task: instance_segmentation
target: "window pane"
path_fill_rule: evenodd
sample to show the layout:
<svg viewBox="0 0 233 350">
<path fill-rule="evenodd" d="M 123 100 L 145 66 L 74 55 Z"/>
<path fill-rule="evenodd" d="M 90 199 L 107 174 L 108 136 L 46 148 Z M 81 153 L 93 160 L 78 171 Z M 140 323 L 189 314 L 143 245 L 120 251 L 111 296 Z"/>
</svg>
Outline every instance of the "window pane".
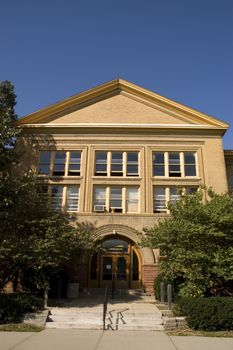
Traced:
<svg viewBox="0 0 233 350">
<path fill-rule="evenodd" d="M 126 241 L 119 239 L 111 239 L 104 241 L 102 244 L 102 249 L 106 252 L 119 252 L 123 253 L 123 252 L 127 253 L 128 251 L 128 243 Z"/>
<path fill-rule="evenodd" d="M 153 176 L 164 176 L 165 174 L 164 154 L 165 153 L 153 153 Z"/>
<path fill-rule="evenodd" d="M 105 206 L 106 202 L 106 188 L 102 187 L 95 187 L 94 192 L 94 205 L 101 205 Z"/>
<path fill-rule="evenodd" d="M 111 171 L 111 176 L 122 176 L 123 174 L 123 153 L 121 152 L 112 152 L 112 156 Z"/>
<path fill-rule="evenodd" d="M 122 190 L 123 189 L 119 188 L 112 187 L 110 191 L 110 207 L 113 208 L 122 208 Z"/>
<path fill-rule="evenodd" d="M 63 186 L 52 186 L 51 203 L 51 208 L 55 210 L 58 210 L 62 208 L 62 202 L 63 190 Z"/>
<path fill-rule="evenodd" d="M 184 153 L 185 170 L 185 176 L 196 176 L 196 165 L 195 154 L 193 153 L 186 153 L 188 152 Z"/>
<path fill-rule="evenodd" d="M 58 176 L 64 176 L 65 172 L 66 153 L 67 152 L 56 152 L 55 157 L 54 164 L 53 175 Z"/>
<path fill-rule="evenodd" d="M 186 193 L 187 195 L 191 195 L 197 192 L 197 187 L 189 187 L 187 188 L 186 189 Z"/>
<path fill-rule="evenodd" d="M 41 174 L 49 175 L 50 171 L 51 152 L 52 151 L 43 151 L 41 152 L 40 153 L 39 168 L 38 173 Z"/>
<path fill-rule="evenodd" d="M 184 158 L 185 164 L 195 164 L 195 154 L 193 153 L 189 153 L 185 152 L 184 154 Z"/>
<path fill-rule="evenodd" d="M 181 177 L 180 164 L 180 157 L 179 153 L 169 153 L 169 176 L 172 177 Z"/>
<path fill-rule="evenodd" d="M 68 174 L 70 176 L 78 176 L 80 175 L 81 159 L 81 152 L 70 152 L 70 158 Z"/>
<path fill-rule="evenodd" d="M 138 153 L 136 152 L 128 152 L 127 155 L 127 176 L 138 176 Z"/>
<path fill-rule="evenodd" d="M 77 186 L 68 186 L 67 189 L 66 209 L 69 211 L 76 211 L 78 210 L 79 194 L 79 187 Z"/>
<path fill-rule="evenodd" d="M 196 166 L 194 165 L 185 165 L 185 176 L 196 176 Z"/>
<path fill-rule="evenodd" d="M 100 176 L 106 176 L 107 174 L 107 152 L 97 151 L 96 154 L 95 172 L 95 175 Z"/>
<path fill-rule="evenodd" d="M 164 187 L 154 187 L 154 212 L 165 212 L 167 211 L 166 204 L 166 192 Z"/>
<path fill-rule="evenodd" d="M 170 190 L 170 202 L 173 203 L 176 201 L 180 199 L 180 195 L 179 191 L 181 190 L 179 190 L 175 187 L 171 187 Z"/>
<path fill-rule="evenodd" d="M 139 193 L 138 188 L 133 188 L 127 188 L 126 193 L 126 211 L 129 212 L 138 212 L 139 208 Z"/>
</svg>

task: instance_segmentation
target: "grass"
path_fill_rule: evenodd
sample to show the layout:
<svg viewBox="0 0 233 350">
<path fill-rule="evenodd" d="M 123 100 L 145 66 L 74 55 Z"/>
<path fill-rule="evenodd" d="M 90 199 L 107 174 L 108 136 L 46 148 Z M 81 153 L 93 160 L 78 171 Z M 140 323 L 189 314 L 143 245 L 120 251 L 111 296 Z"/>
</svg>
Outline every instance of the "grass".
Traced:
<svg viewBox="0 0 233 350">
<path fill-rule="evenodd" d="M 0 327 L 0 333 L 1 331 L 14 332 L 39 332 L 45 329 L 41 326 L 38 326 L 30 324 L 18 323 L 14 323 L 16 324 L 1 324 Z"/>
<path fill-rule="evenodd" d="M 166 334 L 170 336 L 194 336 L 211 337 L 226 337 L 233 338 L 233 330 L 225 331 L 196 331 L 189 328 L 185 329 L 179 329 L 171 331 L 167 331 Z"/>
</svg>

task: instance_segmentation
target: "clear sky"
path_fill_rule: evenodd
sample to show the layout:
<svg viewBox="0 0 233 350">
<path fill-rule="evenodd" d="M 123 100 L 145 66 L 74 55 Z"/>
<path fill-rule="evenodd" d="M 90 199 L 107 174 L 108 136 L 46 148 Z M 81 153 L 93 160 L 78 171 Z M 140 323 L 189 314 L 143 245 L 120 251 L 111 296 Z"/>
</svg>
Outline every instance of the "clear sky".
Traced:
<svg viewBox="0 0 233 350">
<path fill-rule="evenodd" d="M 104 82 L 120 77 L 227 122 L 233 125 L 233 0 L 0 0 L 0 80 L 10 80 L 14 83 L 18 101 L 16 111 L 18 115 L 22 116 Z M 224 138 L 225 148 L 233 148 L 233 127 L 231 127 Z"/>
</svg>

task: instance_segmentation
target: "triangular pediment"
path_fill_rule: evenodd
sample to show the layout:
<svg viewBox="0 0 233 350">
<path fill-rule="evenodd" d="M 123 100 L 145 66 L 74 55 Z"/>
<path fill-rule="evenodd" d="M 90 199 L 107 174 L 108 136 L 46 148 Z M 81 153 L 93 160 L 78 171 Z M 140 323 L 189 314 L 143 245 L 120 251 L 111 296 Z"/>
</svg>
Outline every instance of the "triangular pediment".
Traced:
<svg viewBox="0 0 233 350">
<path fill-rule="evenodd" d="M 205 127 L 216 128 L 226 130 L 228 126 L 226 123 L 156 94 L 120 79 L 99 86 L 65 100 L 20 119 L 17 123 L 19 125 L 31 126 L 35 125 L 58 126 L 81 126 L 86 125 L 107 126 L 116 125 L 141 126 L 145 125 L 153 127 L 180 127 Z"/>
</svg>

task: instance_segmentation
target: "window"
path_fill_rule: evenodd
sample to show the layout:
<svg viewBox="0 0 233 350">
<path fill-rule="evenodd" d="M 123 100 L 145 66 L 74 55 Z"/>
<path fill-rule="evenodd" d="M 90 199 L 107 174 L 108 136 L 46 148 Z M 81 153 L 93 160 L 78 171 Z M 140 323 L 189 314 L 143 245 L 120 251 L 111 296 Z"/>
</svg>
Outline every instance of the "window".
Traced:
<svg viewBox="0 0 233 350">
<path fill-rule="evenodd" d="M 169 177 L 181 177 L 180 160 L 180 154 L 178 153 L 169 153 Z"/>
<path fill-rule="evenodd" d="M 49 151 L 41 151 L 40 154 L 39 165 L 38 174 L 49 175 L 50 173 L 51 154 L 51 152 Z"/>
<path fill-rule="evenodd" d="M 106 208 L 106 188 L 104 187 L 95 187 L 94 192 L 94 211 L 97 212 L 104 212 Z"/>
<path fill-rule="evenodd" d="M 99 212 L 122 213 L 135 213 L 139 212 L 139 187 L 135 187 L 129 186 L 125 187 L 115 186 L 106 187 L 100 186 L 95 186 L 94 189 L 93 208 L 94 212 Z"/>
<path fill-rule="evenodd" d="M 172 204 L 179 200 L 181 195 L 180 192 L 185 193 L 189 195 L 191 195 L 196 192 L 198 188 L 196 187 L 186 187 L 182 188 L 172 187 L 154 186 L 153 189 L 154 198 L 153 199 L 153 211 L 154 213 L 158 213 L 162 212 L 167 213 L 169 212 L 167 208 L 169 202 Z"/>
<path fill-rule="evenodd" d="M 128 152 L 127 155 L 127 176 L 138 176 L 138 153 L 136 152 Z"/>
<path fill-rule="evenodd" d="M 111 169 L 111 176 L 123 176 L 123 153 L 121 152 L 112 152 Z"/>
<path fill-rule="evenodd" d="M 196 156 L 195 152 L 153 152 L 153 176 L 156 177 L 186 177 L 197 176 Z"/>
<path fill-rule="evenodd" d="M 122 212 L 122 188 L 116 187 L 111 187 L 110 190 L 110 211 L 113 212 Z"/>
<path fill-rule="evenodd" d="M 80 176 L 81 160 L 81 152 L 79 151 L 70 152 L 70 157 L 68 171 L 68 176 Z"/>
<path fill-rule="evenodd" d="M 53 170 L 53 175 L 56 176 L 64 176 L 65 174 L 65 170 L 66 156 L 66 152 L 56 152 L 55 155 Z"/>
<path fill-rule="evenodd" d="M 179 189 L 175 187 L 171 187 L 170 190 L 170 203 L 173 203 L 180 199 L 180 189 Z"/>
<path fill-rule="evenodd" d="M 139 164 L 138 160 L 139 156 L 138 152 L 123 152 L 115 151 L 111 152 L 103 151 L 96 151 L 95 156 L 95 176 L 116 176 L 120 177 L 125 176 L 139 176 Z"/>
<path fill-rule="evenodd" d="M 96 152 L 96 160 L 95 171 L 95 175 L 100 176 L 107 176 L 107 152 L 98 152 L 100 151 Z"/>
<path fill-rule="evenodd" d="M 38 193 L 40 193 L 42 197 L 50 199 L 50 205 L 51 209 L 56 210 L 62 210 L 63 208 L 63 202 L 65 205 L 64 209 L 68 211 L 76 212 L 78 211 L 79 197 L 79 186 L 69 186 L 55 185 L 49 186 L 43 185 L 39 185 L 38 188 Z M 51 187 L 51 191 L 49 190 Z"/>
<path fill-rule="evenodd" d="M 162 187 L 154 187 L 154 211 L 155 213 L 162 212 L 167 212 L 167 211 L 166 204 L 167 206 L 166 199 L 166 188 Z"/>
<path fill-rule="evenodd" d="M 74 211 L 74 212 L 78 211 L 79 195 L 79 187 L 77 186 L 69 186 L 67 187 L 66 202 L 66 210 L 69 211 Z"/>
<path fill-rule="evenodd" d="M 153 154 L 153 172 L 154 176 L 165 176 L 165 166 L 164 157 L 164 153 L 157 153 L 157 152 Z"/>
<path fill-rule="evenodd" d="M 62 186 L 52 186 L 51 197 L 51 208 L 55 210 L 61 210 L 62 208 L 63 190 L 64 187 Z"/>
<path fill-rule="evenodd" d="M 130 187 L 126 189 L 126 211 L 129 212 L 137 212 L 139 211 L 138 208 L 139 207 L 138 188 L 134 187 Z"/>
<path fill-rule="evenodd" d="M 52 176 L 81 176 L 81 151 L 40 151 L 40 157 L 38 171 L 38 175 L 51 175 L 50 168 L 52 171 Z"/>
<path fill-rule="evenodd" d="M 195 154 L 193 153 L 186 153 L 185 151 L 184 156 L 184 162 L 185 176 L 196 176 L 196 165 Z"/>
</svg>

